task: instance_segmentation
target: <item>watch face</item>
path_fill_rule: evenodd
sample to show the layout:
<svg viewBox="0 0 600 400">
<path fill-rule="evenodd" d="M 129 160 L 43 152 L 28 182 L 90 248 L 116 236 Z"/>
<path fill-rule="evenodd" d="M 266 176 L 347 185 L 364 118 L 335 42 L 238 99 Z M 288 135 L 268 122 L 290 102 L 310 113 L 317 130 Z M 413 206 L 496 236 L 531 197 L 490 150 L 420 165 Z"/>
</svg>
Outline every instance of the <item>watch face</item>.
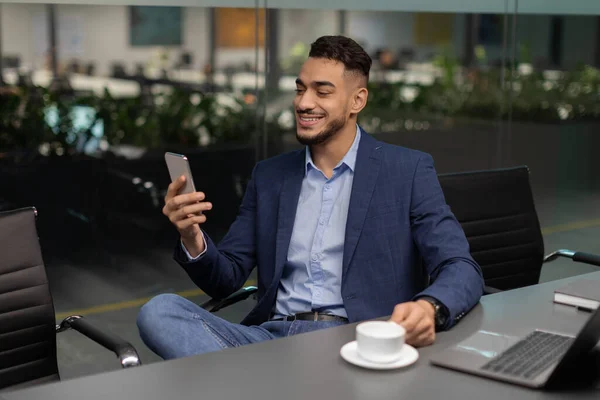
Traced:
<svg viewBox="0 0 600 400">
<path fill-rule="evenodd" d="M 440 326 L 445 324 L 446 320 L 445 316 L 440 312 L 437 312 L 436 315 L 436 324 Z"/>
<path fill-rule="evenodd" d="M 436 300 L 432 298 L 425 298 L 423 299 L 427 301 L 434 306 L 434 316 L 436 327 L 440 327 L 445 325 L 446 324 L 447 316 L 445 310 L 440 303 Z"/>
<path fill-rule="evenodd" d="M 440 309 L 439 316 L 440 325 L 442 326 L 445 325 L 448 319 L 448 315 L 446 313 L 443 309 Z"/>
<path fill-rule="evenodd" d="M 440 326 L 445 325 L 446 319 L 446 317 L 441 306 L 437 301 L 433 300 L 430 302 L 433 304 L 435 312 L 435 322 L 437 326 Z"/>
</svg>

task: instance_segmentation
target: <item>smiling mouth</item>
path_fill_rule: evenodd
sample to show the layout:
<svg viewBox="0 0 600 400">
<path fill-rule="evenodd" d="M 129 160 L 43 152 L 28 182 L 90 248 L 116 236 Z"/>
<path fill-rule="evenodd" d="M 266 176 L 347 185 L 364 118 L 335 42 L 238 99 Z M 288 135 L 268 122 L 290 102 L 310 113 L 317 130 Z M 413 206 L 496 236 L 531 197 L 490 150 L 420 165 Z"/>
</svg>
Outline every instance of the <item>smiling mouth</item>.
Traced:
<svg viewBox="0 0 600 400">
<path fill-rule="evenodd" d="M 304 121 L 316 121 L 321 119 L 324 117 L 304 117 L 300 116 L 300 119 Z"/>
<path fill-rule="evenodd" d="M 297 114 L 300 118 L 307 119 L 319 119 L 324 117 L 324 115 L 320 114 L 311 114 L 301 113 L 297 113 Z"/>
<path fill-rule="evenodd" d="M 324 118 L 324 116 L 312 115 L 298 115 L 298 119 L 301 126 L 309 126 L 314 125 Z"/>
</svg>

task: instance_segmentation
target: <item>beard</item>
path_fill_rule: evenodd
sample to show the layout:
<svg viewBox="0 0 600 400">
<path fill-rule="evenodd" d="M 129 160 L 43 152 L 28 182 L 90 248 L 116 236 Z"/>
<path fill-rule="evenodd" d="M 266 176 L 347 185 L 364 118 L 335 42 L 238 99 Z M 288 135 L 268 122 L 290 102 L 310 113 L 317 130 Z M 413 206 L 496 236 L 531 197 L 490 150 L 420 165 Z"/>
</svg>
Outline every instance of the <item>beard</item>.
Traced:
<svg viewBox="0 0 600 400">
<path fill-rule="evenodd" d="M 344 115 L 332 121 L 325 126 L 322 131 L 317 134 L 313 136 L 304 136 L 296 132 L 296 137 L 299 143 L 307 146 L 318 145 L 324 143 L 333 137 L 346 125 L 347 119 Z"/>
</svg>

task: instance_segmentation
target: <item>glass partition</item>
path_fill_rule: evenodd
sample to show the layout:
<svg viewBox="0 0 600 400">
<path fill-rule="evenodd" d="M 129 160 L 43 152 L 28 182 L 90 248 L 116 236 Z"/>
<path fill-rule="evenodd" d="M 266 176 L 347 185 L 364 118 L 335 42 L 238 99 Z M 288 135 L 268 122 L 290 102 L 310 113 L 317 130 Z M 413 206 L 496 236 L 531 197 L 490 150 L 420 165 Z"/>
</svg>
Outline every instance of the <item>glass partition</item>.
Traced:
<svg viewBox="0 0 600 400">
<path fill-rule="evenodd" d="M 524 7 L 527 2 L 519 2 L 513 17 L 516 23 L 511 49 L 514 59 L 510 79 L 511 85 L 509 109 L 505 139 L 507 151 L 505 165 L 527 165 L 530 169 L 531 180 L 541 222 L 547 252 L 566 247 L 592 253 L 600 253 L 600 246 L 595 238 L 600 232 L 600 210 L 598 206 L 600 183 L 600 164 L 595 153 L 600 143 L 600 44 L 600 13 L 596 10 L 577 9 L 565 15 L 553 12 L 553 7 L 539 8 L 529 13 Z M 549 280 L 594 270 L 587 265 L 558 262 L 549 264 L 542 269 L 542 280 Z"/>
<path fill-rule="evenodd" d="M 600 254 L 600 158 L 594 154 L 600 143 L 600 1 L 586 0 L 327 0 L 108 0 L 12 1 L 0 1 L 0 211 L 29 206 L 38 208 L 38 228 L 58 319 L 74 313 L 88 315 L 135 345 L 145 363 L 160 361 L 140 340 L 135 321 L 139 306 L 158 293 L 174 292 L 199 304 L 208 299 L 172 260 L 178 234 L 162 212 L 169 177 L 163 156 L 167 150 L 188 156 L 196 185 L 214 205 L 203 228 L 218 243 L 235 219 L 255 162 L 301 147 L 296 139 L 293 102 L 296 78 L 312 44 L 321 35 L 344 34 L 358 41 L 373 58 L 368 104 L 359 117 L 360 126 L 379 140 L 431 153 L 439 173 L 491 169 L 527 164 L 547 252 L 561 248 Z M 114 358 L 95 347 L 71 353 L 60 365 L 63 379 L 115 369 Z M 541 281 L 592 271 L 594 267 L 558 260 L 543 267 Z M 221 316 L 238 323 L 255 303 L 248 301 L 230 308 Z M 70 348 L 76 339 L 62 334 L 57 347 Z M 256 274 L 250 275 L 247 285 L 256 285 Z"/>
<path fill-rule="evenodd" d="M 284 150 L 296 147 L 291 104 L 294 94 L 296 76 L 309 51 L 310 45 L 318 36 L 329 34 L 345 34 L 359 42 L 373 59 L 369 88 L 369 99 L 367 107 L 359 117 L 359 124 L 368 132 L 387 142 L 427 151 L 433 155 L 439 172 L 494 168 L 502 164 L 502 155 L 498 145 L 502 133 L 500 121 L 505 115 L 507 107 L 502 84 L 508 65 L 506 46 L 507 18 L 500 14 L 473 14 L 444 12 L 280 9 L 278 13 L 280 23 L 277 53 L 281 101 L 277 100 L 271 111 L 277 114 Z"/>
<path fill-rule="evenodd" d="M 257 159 L 262 132 L 265 128 L 263 112 L 265 12 L 249 2 L 247 8 L 218 8 L 185 6 L 6 3 L 0 4 L 1 83 L 0 90 L 0 163 L 1 177 L 0 204 L 3 210 L 35 204 L 41 214 L 39 225 L 51 253 L 71 254 L 74 247 L 88 248 L 100 242 L 126 240 L 131 237 L 156 240 L 172 248 L 173 228 L 161 212 L 169 178 L 163 157 L 165 150 L 185 154 L 190 160 L 195 180 L 217 205 L 205 227 L 217 239 L 222 236 L 234 218 L 252 168 Z"/>
<path fill-rule="evenodd" d="M 9 1 L 0 4 L 0 137 L 1 209 L 35 204 L 46 217 L 39 222 L 56 248 L 97 243 L 84 239 L 93 234 L 101 241 L 129 237 L 151 238 L 170 247 L 174 231 L 161 213 L 162 201 L 169 178 L 162 158 L 165 151 L 184 153 L 191 160 L 194 176 L 216 205 L 205 228 L 218 240 L 233 222 L 254 162 L 299 147 L 295 137 L 293 101 L 295 79 L 313 41 L 321 35 L 345 34 L 362 44 L 373 59 L 368 105 L 358 121 L 369 133 L 384 141 L 432 153 L 439 173 L 528 165 L 541 219 L 552 248 L 568 236 L 558 234 L 576 222 L 588 226 L 598 219 L 599 159 L 592 154 L 598 144 L 600 39 L 600 3 L 582 0 L 560 1 L 474 0 L 333 1 L 247 0 L 112 1 L 99 5 L 91 1 L 64 1 L 58 3 Z"/>
</svg>

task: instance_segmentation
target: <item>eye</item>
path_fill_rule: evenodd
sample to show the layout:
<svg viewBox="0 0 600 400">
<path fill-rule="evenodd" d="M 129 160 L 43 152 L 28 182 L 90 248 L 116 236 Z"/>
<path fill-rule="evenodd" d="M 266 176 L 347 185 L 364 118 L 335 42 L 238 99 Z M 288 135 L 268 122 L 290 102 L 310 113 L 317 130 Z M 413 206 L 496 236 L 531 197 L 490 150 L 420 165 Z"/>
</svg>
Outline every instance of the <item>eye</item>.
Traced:
<svg viewBox="0 0 600 400">
<path fill-rule="evenodd" d="M 326 96 L 332 94 L 328 92 L 318 92 L 318 95 L 321 96 Z"/>
<path fill-rule="evenodd" d="M 298 94 L 302 94 L 300 93 L 304 92 L 304 89 L 297 89 L 294 91 Z"/>
</svg>

